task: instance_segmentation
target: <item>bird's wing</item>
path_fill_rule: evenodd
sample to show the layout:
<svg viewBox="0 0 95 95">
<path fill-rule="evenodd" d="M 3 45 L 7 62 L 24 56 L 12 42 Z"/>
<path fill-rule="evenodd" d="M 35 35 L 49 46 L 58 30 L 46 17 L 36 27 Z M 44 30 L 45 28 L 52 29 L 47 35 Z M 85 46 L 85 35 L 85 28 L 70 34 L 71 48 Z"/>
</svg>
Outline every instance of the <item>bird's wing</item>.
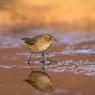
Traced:
<svg viewBox="0 0 95 95">
<path fill-rule="evenodd" d="M 40 39 L 42 38 L 42 35 L 37 35 L 39 36 L 36 36 L 30 39 L 30 45 L 32 45 L 36 44 L 39 40 Z"/>
<path fill-rule="evenodd" d="M 35 41 L 35 39 L 29 38 L 22 38 L 20 39 L 24 40 L 25 43 L 29 45 L 34 45 Z"/>
<path fill-rule="evenodd" d="M 36 36 L 32 38 L 22 38 L 22 40 L 26 41 L 24 42 L 30 45 L 35 45 L 38 41 L 40 39 L 44 36 L 41 35 L 37 35 L 39 36 Z"/>
<path fill-rule="evenodd" d="M 32 38 L 31 38 L 28 44 L 31 45 L 35 45 L 37 41 L 36 39 Z"/>
</svg>

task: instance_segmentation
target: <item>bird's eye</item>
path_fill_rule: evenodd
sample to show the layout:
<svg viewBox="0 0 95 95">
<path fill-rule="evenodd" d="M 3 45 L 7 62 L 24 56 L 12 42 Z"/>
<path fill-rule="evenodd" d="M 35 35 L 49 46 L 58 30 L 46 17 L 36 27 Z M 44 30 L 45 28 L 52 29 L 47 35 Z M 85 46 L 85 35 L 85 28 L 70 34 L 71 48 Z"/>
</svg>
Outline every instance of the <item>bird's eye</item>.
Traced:
<svg viewBox="0 0 95 95">
<path fill-rule="evenodd" d="M 52 40 L 51 36 L 49 39 Z"/>
</svg>

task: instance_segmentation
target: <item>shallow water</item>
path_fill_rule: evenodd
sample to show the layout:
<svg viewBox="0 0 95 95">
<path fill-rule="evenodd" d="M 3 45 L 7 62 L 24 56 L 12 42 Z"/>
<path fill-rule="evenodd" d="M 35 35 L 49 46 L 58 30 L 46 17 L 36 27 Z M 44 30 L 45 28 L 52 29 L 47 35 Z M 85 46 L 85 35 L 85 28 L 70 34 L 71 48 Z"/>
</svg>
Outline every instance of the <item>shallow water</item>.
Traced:
<svg viewBox="0 0 95 95">
<path fill-rule="evenodd" d="M 54 95 L 95 95 L 95 39 L 95 35 L 91 36 L 90 35 L 90 34 L 85 32 L 83 33 L 78 32 L 64 33 L 64 36 L 61 32 L 60 34 L 56 32 L 54 34 L 53 31 L 55 30 L 40 29 L 42 30 L 33 30 L 25 34 L 19 34 L 18 36 L 10 35 L 6 35 L 0 36 L 0 75 L 2 76 L 0 79 L 0 83 L 1 83 L 0 87 L 1 91 L 0 90 L 0 95 Z M 25 79 L 26 79 L 31 70 L 30 68 L 32 67 L 33 69 L 38 70 L 42 68 L 42 64 L 38 62 L 41 61 L 41 54 L 33 54 L 32 56 L 31 63 L 32 61 L 32 66 L 28 66 L 27 62 L 28 58 L 30 55 L 30 53 L 27 47 L 20 39 L 21 37 L 25 37 L 25 35 L 29 37 L 31 33 L 33 32 L 33 35 L 31 36 L 38 34 L 38 31 L 39 31 L 39 35 L 41 33 L 48 33 L 48 31 L 51 31 L 51 34 L 55 35 L 58 39 L 60 41 L 53 45 L 53 46 L 50 50 L 46 56 L 54 60 L 57 60 L 57 63 L 48 65 L 46 61 L 45 69 L 47 73 L 49 73 L 50 76 L 53 80 L 56 85 L 56 89 L 52 92 L 48 93 L 41 92 L 36 90 L 29 85 L 22 81 Z M 16 91 L 14 90 L 17 89 Z"/>
<path fill-rule="evenodd" d="M 53 35 L 57 38 L 58 38 L 59 42 L 54 46 L 60 49 L 58 51 L 54 50 L 53 52 L 49 52 L 48 57 L 55 57 L 55 59 L 58 55 L 63 57 L 59 58 L 60 60 L 61 58 L 61 63 L 59 59 L 58 62 L 56 65 L 54 63 L 54 68 L 50 69 L 48 65 L 47 68 L 48 71 L 57 72 L 69 71 L 74 73 L 79 74 L 94 75 L 94 69 L 93 71 L 94 66 L 94 62 L 95 46 L 95 37 L 94 35 L 90 36 L 90 34 L 86 32 L 78 32 L 80 31 L 67 33 L 66 32 L 62 33 L 61 32 L 59 33 L 56 31 L 52 29 L 33 29 L 35 30 L 30 30 L 26 33 L 20 34 L 16 36 L 15 36 L 12 34 L 0 36 L 0 45 L 1 51 L 3 51 L 5 51 L 1 53 L 0 56 L 1 61 L 0 63 L 0 67 L 3 68 L 9 69 L 10 68 L 31 68 L 26 65 L 27 64 L 23 65 L 19 65 L 19 66 L 15 64 L 16 63 L 15 60 L 23 59 L 23 57 L 29 57 L 29 52 L 25 50 L 25 52 L 23 49 L 23 52 L 19 52 L 15 49 L 20 48 L 24 48 L 25 44 L 22 43 L 24 42 L 20 40 L 21 37 L 25 37 L 25 35 L 29 37 L 31 33 L 32 36 L 37 34 L 44 33 L 49 33 Z M 36 59 L 42 57 L 39 54 L 35 55 L 33 53 L 32 58 Z M 12 49 L 14 50 L 10 55 L 8 51 L 7 53 L 7 49 L 8 50 L 12 51 L 11 50 Z M 7 60 L 11 63 L 6 63 L 5 60 Z M 11 64 L 12 59 L 14 61 L 14 64 Z M 32 63 L 38 63 L 38 61 L 36 61 Z M 23 61 L 23 63 L 28 63 L 25 61 Z M 61 51 L 60 48 L 60 44 L 61 46 Z M 65 46 L 64 48 L 64 44 L 65 42 Z M 85 42 L 83 41 L 86 41 L 86 45 Z M 59 66 L 62 65 L 62 67 Z M 19 63 L 21 62 L 16 62 Z M 88 40 L 88 44 L 87 42 Z M 82 46 L 81 44 L 82 42 Z M 63 46 L 63 50 L 62 48 Z M 84 45 L 83 43 L 84 42 Z"/>
<path fill-rule="evenodd" d="M 54 60 L 57 59 L 57 63 L 53 63 L 49 65 L 48 66 L 48 62 L 46 62 L 46 70 L 52 72 L 71 72 L 75 74 L 83 74 L 89 76 L 94 76 L 95 74 L 95 50 L 64 50 L 59 52 L 57 51 L 51 52 L 47 55 L 45 56 L 48 57 Z M 1 60 L 0 64 L 0 68 L 6 69 L 21 68 L 28 68 L 26 69 L 32 68 L 29 66 L 27 64 L 27 60 L 30 55 L 30 53 L 28 51 L 24 52 L 25 51 L 19 52 L 15 49 L 11 50 L 13 49 L 8 49 L 8 51 L 12 51 L 11 53 L 7 52 L 6 51 L 0 54 L 0 58 Z M 37 68 L 41 67 L 40 63 L 39 63 L 41 59 L 41 54 L 33 54 L 32 57 L 31 63 L 35 64 L 32 67 L 33 68 Z M 7 60 L 8 63 L 4 62 Z M 4 50 L 3 48 L 2 50 Z"/>
</svg>

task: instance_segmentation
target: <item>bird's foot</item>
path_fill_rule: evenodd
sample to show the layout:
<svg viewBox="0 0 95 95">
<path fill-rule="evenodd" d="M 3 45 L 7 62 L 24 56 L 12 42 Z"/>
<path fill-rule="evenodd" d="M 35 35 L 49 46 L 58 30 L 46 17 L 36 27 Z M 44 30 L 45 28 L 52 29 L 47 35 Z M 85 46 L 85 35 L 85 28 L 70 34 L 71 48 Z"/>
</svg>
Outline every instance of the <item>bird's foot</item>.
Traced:
<svg viewBox="0 0 95 95">
<path fill-rule="evenodd" d="M 54 59 L 47 58 L 48 64 L 46 65 L 57 64 L 58 62 L 58 61 Z"/>
</svg>

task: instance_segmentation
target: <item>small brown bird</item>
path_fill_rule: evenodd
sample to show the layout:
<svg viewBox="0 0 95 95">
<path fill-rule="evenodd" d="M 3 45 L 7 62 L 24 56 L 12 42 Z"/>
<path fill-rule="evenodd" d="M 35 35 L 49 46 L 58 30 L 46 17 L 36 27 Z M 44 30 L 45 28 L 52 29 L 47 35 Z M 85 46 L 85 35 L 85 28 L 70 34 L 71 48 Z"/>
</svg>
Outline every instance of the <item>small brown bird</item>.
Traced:
<svg viewBox="0 0 95 95">
<path fill-rule="evenodd" d="M 29 47 L 31 52 L 34 53 L 42 53 L 43 58 L 45 58 L 44 52 L 48 50 L 51 45 L 55 40 L 55 39 L 52 35 L 46 34 L 43 34 L 35 36 L 32 38 L 20 38 L 25 41 L 25 42 Z M 31 55 L 29 59 L 28 64 L 30 65 L 31 56 L 33 55 Z M 43 62 L 44 64 L 44 61 Z M 43 68 L 44 70 L 44 67 Z"/>
</svg>

